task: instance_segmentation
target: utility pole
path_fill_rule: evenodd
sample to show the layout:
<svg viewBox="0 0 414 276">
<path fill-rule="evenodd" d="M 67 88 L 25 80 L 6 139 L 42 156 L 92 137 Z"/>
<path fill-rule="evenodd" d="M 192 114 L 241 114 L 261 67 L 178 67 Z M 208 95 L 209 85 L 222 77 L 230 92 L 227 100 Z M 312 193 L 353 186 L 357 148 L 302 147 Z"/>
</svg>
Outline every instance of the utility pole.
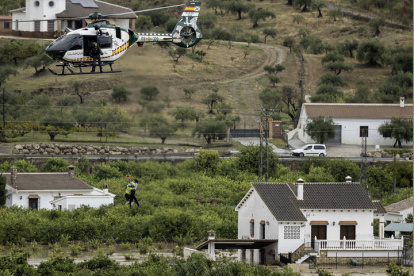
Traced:
<svg viewBox="0 0 414 276">
<path fill-rule="evenodd" d="M 3 131 L 5 127 L 5 88 L 3 88 L 2 101 L 2 108 L 3 124 Z"/>
<path fill-rule="evenodd" d="M 268 147 L 269 129 L 269 120 L 270 112 L 274 112 L 273 111 L 272 109 L 261 109 L 261 113 L 259 129 L 260 141 L 260 153 L 259 168 L 259 172 L 258 181 L 261 182 L 265 181 L 266 182 L 268 181 L 269 173 L 269 151 Z"/>
</svg>

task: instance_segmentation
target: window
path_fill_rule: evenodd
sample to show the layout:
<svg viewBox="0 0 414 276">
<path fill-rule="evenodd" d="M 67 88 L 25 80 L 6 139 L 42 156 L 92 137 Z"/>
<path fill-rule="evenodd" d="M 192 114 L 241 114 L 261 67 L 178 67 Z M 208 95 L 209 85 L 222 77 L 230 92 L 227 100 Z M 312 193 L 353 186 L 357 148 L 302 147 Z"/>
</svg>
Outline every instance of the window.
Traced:
<svg viewBox="0 0 414 276">
<path fill-rule="evenodd" d="M 62 205 L 58 205 L 58 210 L 61 211 L 62 211 Z"/>
<path fill-rule="evenodd" d="M 260 239 L 265 239 L 265 221 L 261 221 L 260 224 Z"/>
<path fill-rule="evenodd" d="M 101 48 L 111 48 L 112 46 L 112 38 L 110 37 L 99 37 L 98 40 L 100 47 Z"/>
<path fill-rule="evenodd" d="M 40 4 L 40 2 L 39 1 L 35 1 L 34 4 L 37 8 Z"/>
<path fill-rule="evenodd" d="M 315 144 L 314 149 L 319 150 L 325 150 L 325 146 L 320 145 L 316 145 Z"/>
<path fill-rule="evenodd" d="M 4 22 L 4 29 L 10 29 L 10 22 Z"/>
<path fill-rule="evenodd" d="M 304 150 L 312 150 L 312 146 L 306 146 L 308 147 L 304 148 Z"/>
<path fill-rule="evenodd" d="M 347 240 L 355 240 L 355 225 L 341 225 L 340 228 L 340 239 L 343 239 L 344 236 Z"/>
<path fill-rule="evenodd" d="M 52 7 L 54 6 L 54 2 L 53 1 L 49 1 L 49 6 Z"/>
<path fill-rule="evenodd" d="M 284 226 L 284 239 L 300 239 L 300 226 Z"/>
<path fill-rule="evenodd" d="M 40 32 L 40 21 L 34 21 L 34 31 L 36 32 Z"/>
<path fill-rule="evenodd" d="M 360 126 L 360 137 L 368 137 L 368 126 Z"/>
<path fill-rule="evenodd" d="M 253 218 L 250 222 L 250 236 L 253 237 L 254 237 L 254 220 Z"/>
</svg>

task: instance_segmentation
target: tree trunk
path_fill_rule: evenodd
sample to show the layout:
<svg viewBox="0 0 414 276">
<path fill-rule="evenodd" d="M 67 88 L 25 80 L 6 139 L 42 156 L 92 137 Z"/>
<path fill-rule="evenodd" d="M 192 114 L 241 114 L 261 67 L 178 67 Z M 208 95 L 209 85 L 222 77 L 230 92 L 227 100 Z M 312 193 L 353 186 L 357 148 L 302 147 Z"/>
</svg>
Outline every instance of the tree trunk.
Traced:
<svg viewBox="0 0 414 276">
<path fill-rule="evenodd" d="M 211 144 L 211 137 L 209 134 L 206 138 L 207 144 L 211 145 L 209 144 Z"/>
<path fill-rule="evenodd" d="M 286 4 L 287 5 L 288 5 L 292 6 L 293 4 L 293 0 L 288 0 Z"/>
<path fill-rule="evenodd" d="M 80 104 L 83 104 L 83 98 L 81 94 L 77 92 L 77 94 L 80 99 Z"/>
<path fill-rule="evenodd" d="M 166 137 L 161 137 L 161 143 L 164 144 L 166 139 Z"/>
<path fill-rule="evenodd" d="M 255 21 L 252 27 L 253 28 L 257 28 L 258 26 L 258 25 L 257 21 Z"/>
<path fill-rule="evenodd" d="M 318 14 L 319 12 L 318 17 L 319 18 L 323 17 L 321 11 L 320 7 L 319 9 L 318 7 Z"/>
<path fill-rule="evenodd" d="M 50 137 L 50 141 L 54 141 L 56 134 L 52 132 L 48 132 L 48 133 Z"/>
<path fill-rule="evenodd" d="M 350 53 L 350 57 L 353 58 L 353 51 L 351 50 L 348 52 Z"/>
<path fill-rule="evenodd" d="M 267 35 L 265 35 L 264 40 L 264 44 L 266 44 L 266 41 Z"/>
<path fill-rule="evenodd" d="M 241 14 L 242 13 L 241 10 L 236 11 L 238 12 L 238 20 L 241 20 L 242 19 Z"/>
<path fill-rule="evenodd" d="M 309 11 L 307 7 L 307 5 L 306 3 L 301 12 L 308 12 Z"/>
</svg>

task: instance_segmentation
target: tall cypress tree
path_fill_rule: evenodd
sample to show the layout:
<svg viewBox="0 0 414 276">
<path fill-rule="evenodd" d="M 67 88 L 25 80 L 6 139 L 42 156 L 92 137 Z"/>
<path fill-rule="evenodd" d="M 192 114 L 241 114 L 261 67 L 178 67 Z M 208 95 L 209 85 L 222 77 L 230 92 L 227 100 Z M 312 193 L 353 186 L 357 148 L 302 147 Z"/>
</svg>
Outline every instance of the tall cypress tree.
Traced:
<svg viewBox="0 0 414 276">
<path fill-rule="evenodd" d="M 0 178 L 0 206 L 4 206 L 6 202 L 6 179 L 1 173 Z"/>
</svg>

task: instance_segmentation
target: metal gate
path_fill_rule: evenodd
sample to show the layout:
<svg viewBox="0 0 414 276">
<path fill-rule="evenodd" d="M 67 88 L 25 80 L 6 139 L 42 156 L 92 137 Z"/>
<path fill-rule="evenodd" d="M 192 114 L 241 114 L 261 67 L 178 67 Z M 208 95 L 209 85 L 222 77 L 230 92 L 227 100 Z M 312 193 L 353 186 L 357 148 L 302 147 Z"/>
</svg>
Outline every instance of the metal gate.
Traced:
<svg viewBox="0 0 414 276">
<path fill-rule="evenodd" d="M 341 143 L 342 139 L 341 140 L 342 130 L 342 125 L 335 125 L 335 137 L 332 139 L 326 141 L 326 143 Z"/>
<path fill-rule="evenodd" d="M 233 138 L 242 138 L 251 137 L 255 137 L 259 138 L 260 137 L 260 133 L 259 129 L 230 129 L 230 137 Z"/>
</svg>

